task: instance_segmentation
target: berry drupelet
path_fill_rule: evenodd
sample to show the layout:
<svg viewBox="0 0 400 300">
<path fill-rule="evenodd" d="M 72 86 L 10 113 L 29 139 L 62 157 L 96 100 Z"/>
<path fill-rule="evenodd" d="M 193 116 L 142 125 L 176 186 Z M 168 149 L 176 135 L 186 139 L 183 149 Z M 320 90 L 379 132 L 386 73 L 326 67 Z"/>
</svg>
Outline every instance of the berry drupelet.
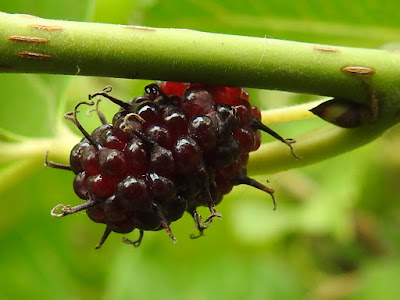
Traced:
<svg viewBox="0 0 400 300">
<path fill-rule="evenodd" d="M 175 238 L 170 228 L 171 223 L 181 218 L 185 211 L 191 214 L 200 233 L 211 224 L 213 218 L 222 216 L 214 208 L 235 185 L 244 184 L 252 186 L 270 194 L 274 202 L 273 190 L 246 176 L 246 167 L 249 153 L 258 149 L 261 142 L 260 130 L 265 131 L 289 146 L 294 154 L 291 146 L 292 140 L 285 139 L 261 123 L 261 114 L 258 108 L 250 104 L 248 94 L 244 89 L 218 86 L 172 82 L 162 82 L 146 86 L 144 95 L 125 102 L 108 95 L 112 88 L 106 88 L 101 92 L 90 95 L 89 100 L 101 95 L 121 107 L 109 124 L 103 114 L 95 107 L 102 124 L 90 134 L 81 126 L 76 117 L 78 107 L 83 104 L 94 106 L 94 102 L 80 102 L 73 111 L 64 115 L 78 127 L 84 137 L 72 150 L 70 156 L 70 165 L 62 165 L 46 160 L 46 165 L 57 168 L 71 170 L 75 175 L 73 186 L 75 193 L 86 202 L 75 207 L 58 205 L 52 210 L 53 217 L 60 217 L 84 210 L 92 221 L 107 224 L 102 238 L 96 248 L 100 248 L 111 232 L 128 233 L 137 228 L 141 234 L 135 242 L 124 238 L 123 241 L 138 247 L 145 231 L 165 230 L 175 243 Z M 200 206 L 207 206 L 211 212 L 204 222 L 196 209 Z"/>
</svg>

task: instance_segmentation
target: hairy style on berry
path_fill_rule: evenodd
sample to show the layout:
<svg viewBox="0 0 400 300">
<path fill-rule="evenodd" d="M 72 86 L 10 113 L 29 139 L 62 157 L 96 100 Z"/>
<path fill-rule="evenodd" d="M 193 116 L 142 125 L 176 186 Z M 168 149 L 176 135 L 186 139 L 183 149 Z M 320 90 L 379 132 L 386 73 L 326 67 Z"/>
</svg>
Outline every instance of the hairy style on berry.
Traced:
<svg viewBox="0 0 400 300">
<path fill-rule="evenodd" d="M 215 207 L 235 185 L 244 184 L 252 186 L 271 195 L 275 205 L 273 190 L 246 176 L 246 167 L 249 153 L 258 149 L 261 142 L 260 130 L 265 131 L 289 146 L 295 156 L 291 144 L 293 140 L 283 138 L 262 123 L 260 110 L 249 103 L 248 93 L 243 88 L 172 82 L 162 82 L 146 86 L 144 95 L 125 102 L 112 97 L 110 87 L 89 96 L 89 101 L 98 96 L 106 97 L 120 107 L 109 124 L 97 106 L 95 110 L 103 123 L 90 134 L 82 127 L 77 119 L 77 109 L 81 104 L 94 105 L 94 102 L 80 102 L 66 117 L 76 125 L 84 137 L 70 152 L 70 165 L 62 165 L 46 160 L 48 166 L 72 171 L 75 175 L 73 186 L 75 193 L 86 202 L 74 207 L 58 204 L 51 212 L 54 217 L 60 217 L 84 210 L 93 222 L 106 224 L 105 232 L 96 248 L 100 248 L 111 232 L 128 233 L 135 229 L 139 229 L 139 238 L 134 241 L 124 238 L 123 241 L 136 247 L 140 245 L 144 231 L 155 231 L 164 229 L 172 240 L 176 241 L 169 224 L 181 218 L 185 211 L 191 214 L 200 233 L 197 237 L 203 234 L 203 230 L 209 226 L 214 218 L 220 216 Z M 197 211 L 198 206 L 205 206 L 209 208 L 210 214 L 204 221 Z"/>
</svg>

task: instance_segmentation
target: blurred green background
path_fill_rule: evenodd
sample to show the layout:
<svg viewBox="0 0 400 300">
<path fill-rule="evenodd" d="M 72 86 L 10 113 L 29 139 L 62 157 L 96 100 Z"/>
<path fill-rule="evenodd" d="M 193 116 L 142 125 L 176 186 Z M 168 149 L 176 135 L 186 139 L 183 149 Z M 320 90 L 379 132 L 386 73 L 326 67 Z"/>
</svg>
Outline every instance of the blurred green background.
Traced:
<svg viewBox="0 0 400 300">
<path fill-rule="evenodd" d="M 60 220 L 51 218 L 48 211 L 58 203 L 80 204 L 72 189 L 73 174 L 59 170 L 41 168 L 32 173 L 22 171 L 18 179 L 8 180 L 7 172 L 18 167 L 18 162 L 0 166 L 1 185 L 0 240 L 0 299 L 320 299 L 400 299 L 400 205 L 398 196 L 400 183 L 399 128 L 394 128 L 382 138 L 360 149 L 316 165 L 258 178 L 270 181 L 269 185 L 277 190 L 278 210 L 273 212 L 270 198 L 259 191 L 244 187 L 235 188 L 217 208 L 223 215 L 222 220 L 216 220 L 203 238 L 192 240 L 188 237 L 193 231 L 193 222 L 188 215 L 171 226 L 179 243 L 173 244 L 164 232 L 147 232 L 141 247 L 136 249 L 121 243 L 121 235 L 113 234 L 100 251 L 93 250 L 103 231 L 103 225 L 92 223 L 82 212 Z M 177 0 L 59 0 L 5 0 L 0 2 L 0 12 L 31 14 L 47 18 L 167 27 L 180 27 L 213 32 L 237 34 L 348 46 L 396 49 L 400 40 L 400 1 L 341 0 L 331 1 L 303 0 L 293 1 L 251 0 L 247 1 Z M 32 74 L 0 74 L 1 99 L 0 106 L 0 128 L 31 137 L 51 137 L 54 132 L 54 122 L 63 116 L 57 112 L 57 105 L 62 100 L 66 102 L 66 111 L 70 111 L 77 102 L 108 84 L 113 85 L 115 95 L 124 100 L 140 94 L 147 81 Z M 251 100 L 266 109 L 314 100 L 315 96 L 293 94 L 274 91 L 250 90 Z M 313 119 L 272 126 L 281 134 L 288 137 L 322 125 L 322 121 Z M 109 119 L 117 109 L 104 101 L 102 107 Z M 97 120 L 93 116 L 82 121 L 87 128 L 95 128 Z"/>
</svg>

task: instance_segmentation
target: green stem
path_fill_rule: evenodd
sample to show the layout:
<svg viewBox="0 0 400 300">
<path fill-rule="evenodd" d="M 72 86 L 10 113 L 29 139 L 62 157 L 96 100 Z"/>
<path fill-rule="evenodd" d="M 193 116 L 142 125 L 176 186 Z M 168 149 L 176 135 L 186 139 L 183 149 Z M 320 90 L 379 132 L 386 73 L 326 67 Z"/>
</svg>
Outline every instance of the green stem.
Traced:
<svg viewBox="0 0 400 300">
<path fill-rule="evenodd" d="M 319 100 L 303 104 L 273 109 L 265 111 L 262 111 L 262 123 L 267 124 L 281 123 L 299 120 L 303 119 L 307 119 L 317 117 L 309 111 L 320 104 L 325 100 Z"/>
<path fill-rule="evenodd" d="M 327 125 L 314 131 L 305 134 L 296 138 L 296 142 L 293 146 L 296 153 L 303 159 L 295 159 L 292 155 L 288 147 L 280 142 L 275 142 L 263 144 L 257 151 L 252 153 L 247 168 L 250 175 L 264 175 L 270 173 L 274 173 L 308 165 L 331 158 L 355 149 L 370 142 L 380 136 L 385 130 L 386 126 L 379 126 L 375 125 L 369 125 L 354 129 L 345 129 L 331 125 Z"/>
<path fill-rule="evenodd" d="M 37 162 L 42 162 L 42 166 L 44 166 L 45 153 L 49 150 L 49 160 L 54 160 L 58 162 L 64 162 L 68 161 L 69 153 L 73 146 L 79 141 L 79 137 L 75 136 L 70 132 L 64 132 L 63 135 L 54 138 L 42 139 L 37 138 L 35 139 L 30 139 L 26 138 L 24 141 L 11 143 L 4 142 L 0 142 L 0 164 L 9 163 L 21 160 L 22 157 L 26 160 L 33 160 Z"/>
<path fill-rule="evenodd" d="M 0 13 L 0 69 L 5 72 L 49 73 L 149 79 L 163 79 L 273 89 L 332 96 L 361 101 L 369 101 L 371 88 L 366 86 L 365 80 L 359 78 L 373 77 L 372 81 L 368 83 L 376 90 L 386 93 L 394 89 L 398 92 L 400 84 L 400 53 L 378 50 L 337 47 L 261 38 L 208 33 L 181 29 L 171 29 L 51 20 L 22 15 L 15 15 Z M 365 69 L 350 69 L 345 67 L 362 67 Z M 361 73 L 369 68 L 372 72 Z"/>
</svg>

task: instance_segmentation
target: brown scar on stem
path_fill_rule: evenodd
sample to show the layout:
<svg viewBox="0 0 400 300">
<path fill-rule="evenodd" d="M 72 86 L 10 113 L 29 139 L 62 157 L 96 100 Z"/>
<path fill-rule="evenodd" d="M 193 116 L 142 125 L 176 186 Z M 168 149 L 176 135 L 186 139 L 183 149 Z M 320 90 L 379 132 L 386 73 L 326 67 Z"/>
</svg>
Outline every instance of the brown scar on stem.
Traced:
<svg viewBox="0 0 400 300">
<path fill-rule="evenodd" d="M 48 59 L 46 60 L 52 59 L 52 56 L 48 54 L 39 53 L 31 52 L 19 52 L 17 55 L 22 58 L 26 58 L 41 59 Z"/>
<path fill-rule="evenodd" d="M 366 76 L 371 75 L 375 73 L 375 70 L 369 67 L 357 66 L 347 66 L 341 68 L 342 72 L 343 72 L 356 75 Z"/>
<path fill-rule="evenodd" d="M 149 31 L 156 31 L 156 29 L 151 27 L 142 26 L 130 25 L 124 25 L 121 27 L 131 29 L 135 29 Z"/>
<path fill-rule="evenodd" d="M 60 26 L 47 25 L 33 24 L 29 24 L 28 27 L 38 29 L 40 30 L 55 31 L 63 30 L 66 29 Z"/>
<path fill-rule="evenodd" d="M 314 46 L 313 49 L 318 51 L 327 52 L 340 52 L 340 50 L 332 47 L 322 46 Z"/>
<path fill-rule="evenodd" d="M 376 120 L 378 118 L 378 114 L 380 110 L 380 100 L 376 95 L 374 92 L 372 92 L 371 97 L 370 108 L 372 115 L 372 120 Z"/>
<path fill-rule="evenodd" d="M 7 39 L 14 41 L 23 42 L 42 43 L 47 43 L 50 41 L 47 39 L 38 37 L 26 36 L 11 36 Z"/>
</svg>

